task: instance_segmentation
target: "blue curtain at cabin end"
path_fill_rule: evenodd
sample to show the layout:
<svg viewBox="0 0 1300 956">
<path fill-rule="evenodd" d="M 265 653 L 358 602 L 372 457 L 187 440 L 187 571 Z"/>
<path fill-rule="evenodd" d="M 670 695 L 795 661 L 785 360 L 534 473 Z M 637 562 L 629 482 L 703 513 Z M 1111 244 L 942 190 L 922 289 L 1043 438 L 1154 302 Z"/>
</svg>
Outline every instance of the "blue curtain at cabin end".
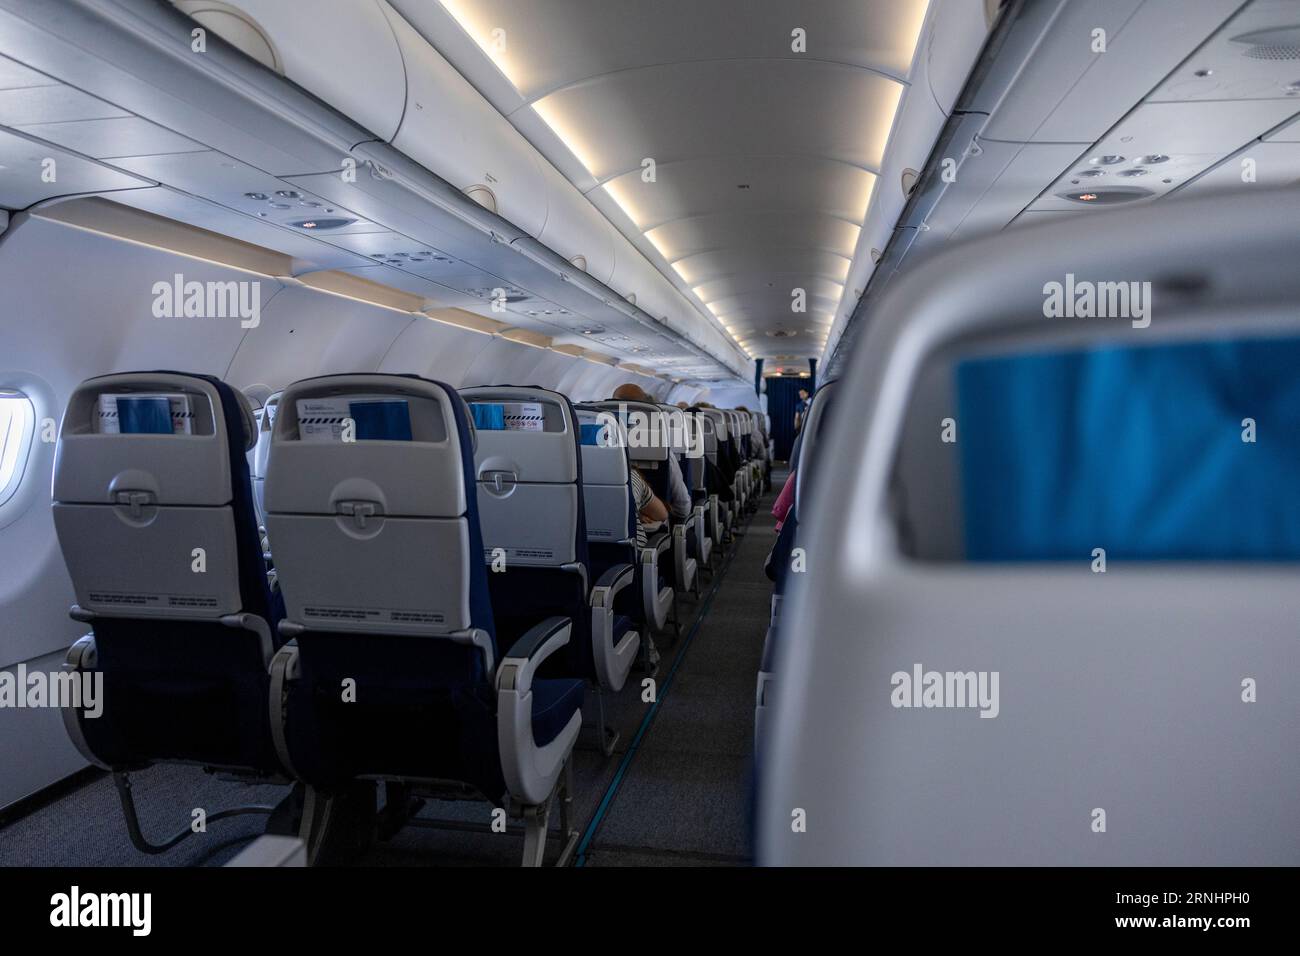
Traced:
<svg viewBox="0 0 1300 956">
<path fill-rule="evenodd" d="M 955 371 L 965 547 L 969 561 L 1087 560 L 1095 548 L 1104 548 L 1109 559 L 1297 561 L 1300 548 L 1300 339 L 1260 339 L 978 358 L 959 363 Z"/>
</svg>

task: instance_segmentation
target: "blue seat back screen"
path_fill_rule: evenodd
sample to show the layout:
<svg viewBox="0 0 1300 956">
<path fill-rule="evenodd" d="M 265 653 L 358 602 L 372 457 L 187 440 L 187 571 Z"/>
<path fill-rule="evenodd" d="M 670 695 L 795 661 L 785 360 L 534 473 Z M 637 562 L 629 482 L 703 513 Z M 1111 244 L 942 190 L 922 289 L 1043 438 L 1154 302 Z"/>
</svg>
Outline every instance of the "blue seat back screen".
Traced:
<svg viewBox="0 0 1300 956">
<path fill-rule="evenodd" d="M 119 395 L 116 399 L 120 434 L 173 434 L 173 426 L 170 401 L 166 398 L 133 398 Z"/>
<path fill-rule="evenodd" d="M 412 441 L 412 433 L 409 406 L 406 400 L 390 400 L 386 401 L 354 401 L 349 403 L 349 414 L 355 423 L 357 440 Z"/>
<path fill-rule="evenodd" d="M 599 446 L 602 432 L 606 426 L 602 424 L 592 423 L 580 423 L 580 444 L 586 446 Z"/>
<path fill-rule="evenodd" d="M 505 410 L 503 404 L 483 403 L 471 403 L 470 407 L 476 429 L 491 431 L 505 430 Z"/>
<path fill-rule="evenodd" d="M 1300 560 L 1300 339 L 1290 338 L 1100 349 L 966 360 L 955 367 L 960 467 L 966 555 L 972 561 L 1091 560 L 1093 548 L 1104 548 L 1108 559 L 1286 561 Z M 1253 419 L 1255 442 L 1243 441 L 1244 419 Z"/>
</svg>

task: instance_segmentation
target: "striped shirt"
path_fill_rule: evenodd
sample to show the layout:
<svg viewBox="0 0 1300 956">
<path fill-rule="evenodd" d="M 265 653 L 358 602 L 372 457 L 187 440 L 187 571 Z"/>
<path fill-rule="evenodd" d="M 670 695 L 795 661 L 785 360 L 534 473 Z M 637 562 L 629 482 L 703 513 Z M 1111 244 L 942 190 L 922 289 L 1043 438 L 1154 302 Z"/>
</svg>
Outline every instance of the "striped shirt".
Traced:
<svg viewBox="0 0 1300 956">
<path fill-rule="evenodd" d="M 654 497 L 653 492 L 637 470 L 633 469 L 630 476 L 634 505 L 637 515 L 637 521 L 636 540 L 638 548 L 645 548 L 648 544 L 646 526 L 640 519 L 640 513 Z"/>
</svg>

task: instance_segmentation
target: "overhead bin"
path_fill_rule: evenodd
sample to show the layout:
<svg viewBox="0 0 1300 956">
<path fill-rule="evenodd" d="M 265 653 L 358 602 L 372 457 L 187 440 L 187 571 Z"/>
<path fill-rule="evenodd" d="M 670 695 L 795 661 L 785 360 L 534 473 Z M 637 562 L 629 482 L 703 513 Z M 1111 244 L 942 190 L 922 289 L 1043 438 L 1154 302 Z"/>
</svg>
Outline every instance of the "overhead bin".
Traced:
<svg viewBox="0 0 1300 956">
<path fill-rule="evenodd" d="M 266 57 L 266 49 L 301 51 L 293 56 L 277 54 L 285 76 L 368 128 L 381 142 L 357 142 L 351 151 L 354 159 L 377 162 L 382 176 L 391 174 L 431 203 L 507 244 L 532 236 L 570 266 L 559 270 L 572 277 L 579 270 L 617 293 L 618 315 L 601 316 L 601 307 L 575 301 L 572 291 L 556 290 L 557 274 L 531 282 L 529 265 L 519 258 L 494 266 L 475 260 L 479 268 L 492 268 L 534 293 L 598 324 L 632 316 L 686 341 L 743 380 L 751 375 L 749 362 L 697 309 L 442 56 L 384 0 L 369 4 L 332 0 L 313 6 L 311 17 L 296 16 L 294 6 L 275 0 L 235 0 L 197 5 L 189 0 L 175 0 L 177 7 L 197 10 L 221 7 L 227 16 L 208 15 L 209 28 L 254 56 Z M 456 200 L 420 177 L 410 168 L 413 164 L 433 173 L 462 194 Z M 360 168 L 355 186 L 373 194 L 385 189 Z M 481 217 L 466 213 L 460 200 L 466 193 L 486 207 Z M 436 247 L 458 258 L 467 251 L 453 243 L 433 242 Z M 312 181 L 311 187 L 341 203 L 323 181 Z M 377 76 L 370 75 L 370 63 L 384 63 Z M 365 76 L 349 68 L 351 63 L 365 64 Z M 250 42 L 249 23 L 257 25 L 256 43 Z M 383 224 L 399 231 L 405 227 L 389 218 Z M 421 218 L 418 212 L 399 205 L 403 212 Z M 302 36 L 310 21 L 309 43 Z M 427 242 L 426 232 L 410 233 Z M 637 306 L 624 308 L 633 295 Z"/>
<path fill-rule="evenodd" d="M 393 146 L 463 191 L 479 185 L 491 191 L 496 213 L 536 237 L 546 224 L 548 212 L 548 185 L 542 173 L 543 160 L 518 133 L 415 29 L 383 0 L 372 5 L 389 22 L 405 67 L 404 91 L 405 113 L 390 140 Z"/>
<path fill-rule="evenodd" d="M 402 119 L 407 85 L 402 52 L 383 11 L 384 4 L 358 3 L 354 0 L 314 0 L 309 4 L 286 3 L 282 0 L 173 0 L 174 6 L 265 65 L 268 50 L 280 72 L 384 140 L 392 140 Z"/>
<path fill-rule="evenodd" d="M 548 202 L 547 219 L 540 233 L 536 234 L 538 240 L 572 262 L 578 257 L 586 263 L 581 269 L 602 283 L 611 284 L 616 261 L 615 246 L 616 240 L 626 241 L 600 212 L 582 194 L 577 194 L 578 202 L 571 202 L 566 194 L 576 194 L 575 187 L 544 159 L 543 174 Z"/>
</svg>

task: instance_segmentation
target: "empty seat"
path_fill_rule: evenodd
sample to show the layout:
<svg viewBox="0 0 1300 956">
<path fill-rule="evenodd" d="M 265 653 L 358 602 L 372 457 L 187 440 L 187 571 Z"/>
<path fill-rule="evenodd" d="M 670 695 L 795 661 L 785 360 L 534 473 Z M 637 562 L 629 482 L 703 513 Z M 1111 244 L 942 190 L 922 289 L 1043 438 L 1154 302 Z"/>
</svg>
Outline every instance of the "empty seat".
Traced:
<svg viewBox="0 0 1300 956">
<path fill-rule="evenodd" d="M 330 805 L 361 777 L 433 789 L 459 784 L 526 820 L 525 863 L 540 864 L 545 849 L 546 819 L 552 804 L 567 807 L 565 768 L 581 723 L 582 681 L 540 678 L 539 669 L 586 629 L 572 615 L 539 615 L 504 639 L 490 601 L 474 474 L 474 431 L 464 404 L 450 387 L 412 376 L 361 374 L 311 378 L 285 389 L 275 423 L 265 503 L 287 610 L 282 630 L 295 640 L 276 657 L 272 670 L 276 741 L 294 774 L 310 785 L 307 823 L 313 860 L 329 839 Z M 566 856 L 576 836 L 565 822 Z"/>
<path fill-rule="evenodd" d="M 172 372 L 139 372 L 103 376 L 83 382 L 71 395 L 61 426 L 53 482 L 53 521 L 78 601 L 71 615 L 92 628 L 68 653 L 67 668 L 103 675 L 103 713 L 90 719 L 81 708 L 64 710 L 65 722 L 74 743 L 87 759 L 116 773 L 134 843 L 148 853 L 165 848 L 146 843 L 140 834 L 125 772 L 157 762 L 183 762 L 267 777 L 282 772 L 272 743 L 267 710 L 268 664 L 280 642 L 276 630 L 281 608 L 267 583 L 246 457 L 256 435 L 251 406 L 244 396 L 214 377 Z"/>
<path fill-rule="evenodd" d="M 558 614 L 574 618 L 574 637 L 560 665 L 565 675 L 591 680 L 600 689 L 618 691 L 623 687 L 640 645 L 640 636 L 631 618 L 616 612 L 619 595 L 635 583 L 636 568 L 626 563 L 611 563 L 595 575 L 588 548 L 579 424 L 573 406 L 563 394 L 542 388 L 491 386 L 461 390 L 479 428 L 476 461 L 477 490 L 486 557 L 491 569 L 488 577 L 499 628 L 509 635 L 531 626 L 539 616 Z"/>
<path fill-rule="evenodd" d="M 785 518 L 769 557 L 768 565 L 774 584 L 769 628 L 765 637 L 762 659 L 757 677 L 755 711 L 755 753 L 761 756 L 769 732 L 767 728 L 771 703 L 775 694 L 775 664 L 778 646 L 784 629 L 781 620 L 784 597 L 792 569 L 793 552 L 800 544 L 799 539 L 801 490 L 810 482 L 815 470 L 820 441 L 830 417 L 835 382 L 827 382 L 821 386 L 812 398 L 799 449 L 798 459 L 794 462 L 789 481 L 795 481 L 795 500 Z"/>
</svg>

